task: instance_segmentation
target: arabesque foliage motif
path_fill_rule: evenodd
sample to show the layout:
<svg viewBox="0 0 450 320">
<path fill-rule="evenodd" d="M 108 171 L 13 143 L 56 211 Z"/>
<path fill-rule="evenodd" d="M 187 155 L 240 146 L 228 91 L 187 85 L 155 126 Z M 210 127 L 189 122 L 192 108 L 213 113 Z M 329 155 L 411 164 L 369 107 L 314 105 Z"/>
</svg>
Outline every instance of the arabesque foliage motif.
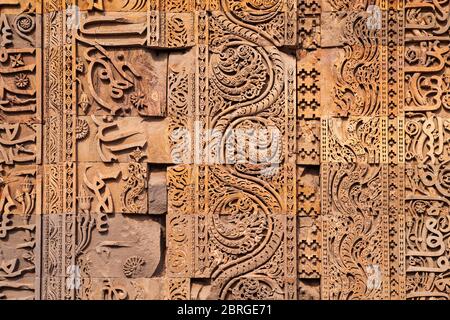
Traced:
<svg viewBox="0 0 450 320">
<path fill-rule="evenodd" d="M 108 299 L 220 299 L 251 300 L 282 299 L 450 299 L 450 34 L 450 0 L 137 0 L 117 1 L 95 0 L 9 0 L 0 2 L 0 299 Z"/>
</svg>

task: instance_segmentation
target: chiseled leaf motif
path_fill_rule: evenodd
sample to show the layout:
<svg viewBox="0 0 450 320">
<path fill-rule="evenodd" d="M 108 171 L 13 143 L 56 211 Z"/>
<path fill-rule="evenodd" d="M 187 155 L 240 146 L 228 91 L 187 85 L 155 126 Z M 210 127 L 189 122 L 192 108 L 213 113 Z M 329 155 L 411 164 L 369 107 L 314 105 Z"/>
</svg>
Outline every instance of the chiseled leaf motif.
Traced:
<svg viewBox="0 0 450 320">
<path fill-rule="evenodd" d="M 450 121 L 450 0 L 133 0 L 115 1 L 93 0 L 1 0 L 0 5 L 0 299 L 445 299 L 449 300 L 450 168 Z"/>
<path fill-rule="evenodd" d="M 449 1 L 426 3 L 419 1 L 411 1 L 405 9 L 406 24 L 405 29 L 405 108 L 408 112 L 405 124 L 405 153 L 406 167 L 405 171 L 406 185 L 405 215 L 406 237 L 405 251 L 406 271 L 406 299 L 449 299 L 449 253 L 448 238 L 450 229 L 449 212 L 449 168 L 448 139 L 450 127 L 448 120 L 448 114 L 450 87 L 449 75 L 450 70 L 449 59 L 449 26 L 450 5 Z"/>
</svg>

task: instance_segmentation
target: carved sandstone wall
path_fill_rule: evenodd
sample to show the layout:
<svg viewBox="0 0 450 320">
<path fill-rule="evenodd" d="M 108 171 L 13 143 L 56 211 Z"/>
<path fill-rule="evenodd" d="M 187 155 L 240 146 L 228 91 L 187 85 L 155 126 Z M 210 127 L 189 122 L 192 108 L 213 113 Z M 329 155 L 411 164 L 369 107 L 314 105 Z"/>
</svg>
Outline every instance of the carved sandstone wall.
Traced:
<svg viewBox="0 0 450 320">
<path fill-rule="evenodd" d="M 0 0 L 0 299 L 448 299 L 450 290 L 450 0 Z"/>
</svg>

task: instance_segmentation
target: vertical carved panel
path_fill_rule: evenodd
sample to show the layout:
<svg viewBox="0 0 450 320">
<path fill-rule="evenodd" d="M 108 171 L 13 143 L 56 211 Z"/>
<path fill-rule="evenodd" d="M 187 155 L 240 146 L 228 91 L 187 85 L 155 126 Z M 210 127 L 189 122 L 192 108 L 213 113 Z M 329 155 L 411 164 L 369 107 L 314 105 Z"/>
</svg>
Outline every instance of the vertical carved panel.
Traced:
<svg viewBox="0 0 450 320">
<path fill-rule="evenodd" d="M 297 164 L 297 191 L 296 195 L 297 211 L 297 261 L 299 282 L 298 287 L 298 299 L 320 299 L 320 286 L 322 274 L 322 227 L 320 177 L 321 149 L 321 123 L 320 119 L 322 111 L 321 94 L 322 87 L 321 80 L 321 13 L 322 7 L 320 1 L 311 1 L 307 0 L 298 2 L 298 44 L 296 52 L 297 64 L 297 144 L 296 148 Z"/>
<path fill-rule="evenodd" d="M 0 4 L 0 299 L 34 299 L 40 295 L 40 282 L 36 281 L 40 273 L 40 220 L 42 197 L 41 151 L 42 143 L 42 94 L 41 90 L 42 63 L 41 24 L 42 10 L 41 5 L 32 1 L 14 1 Z"/>
<path fill-rule="evenodd" d="M 164 118 L 167 114 L 167 100 L 168 54 L 157 50 L 161 48 L 178 48 L 192 46 L 193 35 L 191 6 L 177 7 L 182 11 L 165 12 L 166 1 L 131 1 L 121 4 L 116 1 L 76 1 L 46 2 L 45 31 L 45 67 L 48 73 L 44 87 L 46 107 L 45 191 L 43 225 L 43 289 L 41 297 L 47 299 L 161 299 L 168 288 L 162 278 L 165 272 L 165 241 L 161 241 L 163 218 L 151 215 L 167 213 L 167 203 L 154 199 L 156 184 L 165 191 L 165 182 L 160 173 L 172 161 L 170 152 L 169 120 Z"/>
<path fill-rule="evenodd" d="M 404 88 L 404 28 L 405 22 L 404 1 L 389 1 L 387 37 L 388 45 L 388 77 L 387 81 L 389 128 L 388 142 L 389 176 L 389 215 L 390 281 L 390 298 L 396 300 L 405 299 L 405 202 L 405 173 L 404 169 L 405 153 L 405 141 L 404 137 L 405 127 Z"/>
<path fill-rule="evenodd" d="M 42 285 L 41 298 L 51 300 L 61 299 L 64 286 L 62 279 L 63 271 L 62 257 L 63 253 L 63 229 L 62 225 L 63 201 L 63 168 L 62 163 L 64 153 L 62 134 L 63 129 L 60 125 L 63 121 L 63 60 L 62 49 L 64 24 L 63 19 L 63 2 L 55 0 L 44 2 L 43 28 L 44 32 L 44 68 L 46 76 L 43 83 L 45 131 L 44 158 L 44 187 L 42 229 Z"/>
</svg>

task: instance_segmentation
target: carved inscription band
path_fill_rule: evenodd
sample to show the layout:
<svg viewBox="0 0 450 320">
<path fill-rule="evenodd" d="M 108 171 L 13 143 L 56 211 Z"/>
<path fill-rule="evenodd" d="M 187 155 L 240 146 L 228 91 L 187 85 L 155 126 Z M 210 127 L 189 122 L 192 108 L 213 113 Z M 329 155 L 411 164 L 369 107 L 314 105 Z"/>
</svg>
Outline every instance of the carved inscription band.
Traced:
<svg viewBox="0 0 450 320">
<path fill-rule="evenodd" d="M 305 300 L 314 299 L 450 299 L 450 0 L 4 0 L 0 2 L 0 299 L 86 300 L 165 299 Z"/>
</svg>

